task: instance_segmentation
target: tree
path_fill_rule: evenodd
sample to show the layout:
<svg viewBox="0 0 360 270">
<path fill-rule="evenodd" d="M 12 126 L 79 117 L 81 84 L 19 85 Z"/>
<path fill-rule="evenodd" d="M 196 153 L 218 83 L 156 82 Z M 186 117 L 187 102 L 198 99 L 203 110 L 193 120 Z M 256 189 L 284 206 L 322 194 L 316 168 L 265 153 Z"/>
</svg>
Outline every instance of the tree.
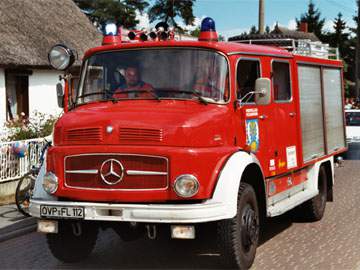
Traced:
<svg viewBox="0 0 360 270">
<path fill-rule="evenodd" d="M 125 0 L 121 1 L 115 0 L 74 0 L 75 4 L 83 11 L 94 24 L 98 26 L 102 25 L 108 21 L 115 22 L 118 26 L 122 26 L 126 28 L 132 28 L 136 26 L 139 22 L 136 18 L 136 11 L 143 12 L 145 8 L 149 5 L 146 0 Z"/>
<path fill-rule="evenodd" d="M 157 20 L 165 22 L 180 30 L 183 30 L 178 24 L 175 19 L 178 17 L 182 18 L 186 25 L 192 25 L 194 21 L 195 17 L 193 14 L 193 7 L 195 0 L 180 0 L 182 1 L 174 0 L 156 0 L 148 12 L 150 22 L 153 22 Z"/>
<path fill-rule="evenodd" d="M 268 34 L 272 31 L 271 30 L 269 26 L 267 25 L 265 29 L 265 33 Z"/>
<path fill-rule="evenodd" d="M 342 18 L 342 14 L 338 12 L 338 16 L 334 19 L 333 23 L 334 23 L 333 27 L 335 31 L 332 35 L 332 37 L 330 41 L 330 45 L 334 47 L 338 47 L 341 55 L 344 56 L 346 52 L 346 43 L 348 39 L 349 35 L 349 34 L 344 32 L 346 29 L 346 23 Z"/>
<path fill-rule="evenodd" d="M 325 21 L 325 19 L 320 19 L 321 15 L 320 11 L 317 9 L 315 9 L 315 7 L 314 3 L 310 0 L 309 4 L 308 5 L 308 9 L 306 13 L 302 14 L 301 13 L 300 20 L 296 17 L 297 29 L 300 30 L 300 24 L 305 21 L 308 25 L 308 30 L 309 32 L 313 32 L 320 40 L 322 36 L 322 29 L 324 25 Z"/>
<path fill-rule="evenodd" d="M 251 26 L 249 33 L 250 34 L 255 34 L 259 33 L 259 32 L 254 24 L 253 26 Z"/>
</svg>

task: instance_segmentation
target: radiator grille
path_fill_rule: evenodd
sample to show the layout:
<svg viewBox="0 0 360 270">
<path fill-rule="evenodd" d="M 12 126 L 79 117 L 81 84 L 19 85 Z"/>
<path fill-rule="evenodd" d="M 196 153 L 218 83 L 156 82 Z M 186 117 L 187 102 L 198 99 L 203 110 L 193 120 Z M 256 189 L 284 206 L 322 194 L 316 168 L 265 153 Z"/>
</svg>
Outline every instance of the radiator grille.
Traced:
<svg viewBox="0 0 360 270">
<path fill-rule="evenodd" d="M 91 143 L 99 143 L 103 141 L 103 137 L 102 135 L 101 128 L 84 128 L 80 129 L 71 129 L 66 131 L 65 136 L 65 141 L 69 143 L 84 143 L 82 144 Z"/>
<path fill-rule="evenodd" d="M 141 189 L 163 189 L 167 188 L 168 182 L 168 160 L 163 157 L 140 155 L 118 154 L 87 154 L 83 155 L 69 156 L 65 158 L 65 186 L 83 189 L 117 189 L 115 190 L 130 189 L 134 190 Z M 123 175 L 122 179 L 118 183 L 111 185 L 107 184 L 103 177 L 108 178 L 108 173 L 113 170 L 115 178 Z M 121 169 L 119 169 L 118 163 L 121 163 Z M 105 180 L 115 180 L 110 178 Z M 114 164 L 111 165 L 111 160 Z"/>
<path fill-rule="evenodd" d="M 119 132 L 120 140 L 123 141 L 152 141 L 161 142 L 163 139 L 162 130 L 156 129 L 148 129 L 128 128 L 120 128 Z"/>
</svg>

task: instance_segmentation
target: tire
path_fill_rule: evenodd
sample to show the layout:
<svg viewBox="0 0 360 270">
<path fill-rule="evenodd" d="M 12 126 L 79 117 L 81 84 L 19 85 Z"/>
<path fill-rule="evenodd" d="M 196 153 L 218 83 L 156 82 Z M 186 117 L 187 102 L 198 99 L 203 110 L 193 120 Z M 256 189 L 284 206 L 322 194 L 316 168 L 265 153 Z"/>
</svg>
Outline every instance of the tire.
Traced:
<svg viewBox="0 0 360 270">
<path fill-rule="evenodd" d="M 30 198 L 31 198 L 35 180 L 33 176 L 29 173 L 28 173 L 20 179 L 17 185 L 15 195 L 15 200 L 17 208 L 24 216 L 30 216 L 29 211 Z"/>
<path fill-rule="evenodd" d="M 59 221 L 58 234 L 47 234 L 47 243 L 50 250 L 54 257 L 63 262 L 72 263 L 80 261 L 86 258 L 90 255 L 93 250 L 95 246 L 99 229 L 97 225 L 90 222 L 86 223 L 86 222 L 81 223 L 64 221 Z M 74 233 L 73 226 L 78 226 L 75 224 L 80 224 L 81 228 L 81 234 L 76 236 Z"/>
<path fill-rule="evenodd" d="M 327 176 L 326 171 L 324 166 L 321 166 L 319 172 L 318 180 L 318 184 L 319 194 L 315 197 L 306 202 L 301 206 L 300 211 L 302 212 L 301 215 L 307 219 L 309 221 L 317 221 L 321 220 L 324 214 L 326 205 L 327 197 Z"/>
<path fill-rule="evenodd" d="M 218 223 L 218 242 L 222 261 L 225 267 L 241 269 L 247 269 L 251 267 L 255 258 L 257 245 L 258 245 L 260 225 L 258 204 L 255 192 L 251 185 L 241 182 L 238 194 L 237 214 L 234 218 L 222 221 Z"/>
</svg>

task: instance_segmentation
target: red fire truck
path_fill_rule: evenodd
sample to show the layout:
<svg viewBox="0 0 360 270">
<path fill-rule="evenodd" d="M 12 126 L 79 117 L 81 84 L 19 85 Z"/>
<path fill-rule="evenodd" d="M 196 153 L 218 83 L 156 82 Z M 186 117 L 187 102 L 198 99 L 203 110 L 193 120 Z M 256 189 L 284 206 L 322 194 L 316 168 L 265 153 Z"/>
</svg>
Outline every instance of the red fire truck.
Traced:
<svg viewBox="0 0 360 270">
<path fill-rule="evenodd" d="M 150 34 L 139 32 L 129 35 L 133 40 L 122 41 L 115 25 L 107 24 L 102 46 L 88 50 L 84 56 L 78 87 L 74 89 L 70 73 L 65 71 L 65 92 L 58 91 L 65 112 L 54 127 L 53 144 L 47 151 L 46 163 L 38 177 L 30 207 L 31 214 L 38 218 L 38 231 L 47 233 L 48 246 L 56 258 L 66 262 L 78 261 L 91 253 L 101 227 L 112 227 L 123 240 L 132 240 L 147 235 L 152 238 L 167 231 L 169 237 L 180 239 L 194 239 L 207 223 L 215 226 L 209 238 L 216 238 L 219 252 L 224 264 L 242 269 L 249 268 L 254 260 L 261 226 L 266 226 L 266 218 L 280 215 L 292 209 L 312 221 L 320 220 L 324 214 L 326 202 L 333 199 L 334 167 L 334 156 L 346 150 L 344 131 L 342 62 L 332 58 L 329 50 L 322 47 L 316 51 L 305 41 L 295 41 L 287 50 L 279 47 L 227 42 L 218 42 L 214 21 L 207 17 L 202 23 L 198 41 L 177 41 L 164 24 Z M 75 58 L 72 50 L 63 45 L 56 45 L 49 53 L 50 64 L 59 70 L 68 70 Z"/>
</svg>

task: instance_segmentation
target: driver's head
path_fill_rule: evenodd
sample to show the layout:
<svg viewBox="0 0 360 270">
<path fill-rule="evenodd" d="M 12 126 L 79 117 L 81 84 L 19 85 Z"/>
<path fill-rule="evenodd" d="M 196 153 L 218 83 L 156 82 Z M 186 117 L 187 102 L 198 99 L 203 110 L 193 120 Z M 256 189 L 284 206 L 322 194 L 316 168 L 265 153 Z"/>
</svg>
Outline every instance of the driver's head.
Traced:
<svg viewBox="0 0 360 270">
<path fill-rule="evenodd" d="M 129 86 L 135 86 L 139 83 L 140 77 L 138 69 L 135 67 L 127 67 L 125 71 L 125 76 L 126 84 Z"/>
</svg>

